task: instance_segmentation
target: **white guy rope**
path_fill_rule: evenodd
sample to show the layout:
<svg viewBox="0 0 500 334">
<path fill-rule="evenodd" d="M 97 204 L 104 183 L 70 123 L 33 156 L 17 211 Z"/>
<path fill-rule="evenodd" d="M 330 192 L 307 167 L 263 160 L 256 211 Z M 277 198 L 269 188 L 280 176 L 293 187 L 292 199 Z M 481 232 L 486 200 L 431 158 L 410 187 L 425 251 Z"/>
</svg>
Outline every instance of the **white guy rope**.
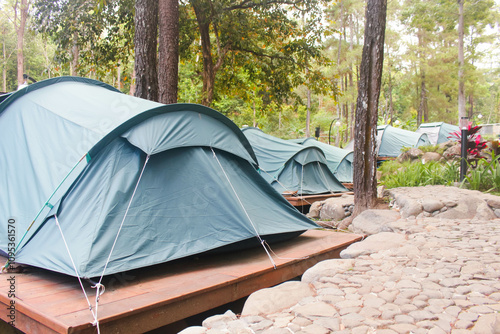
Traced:
<svg viewBox="0 0 500 334">
<path fill-rule="evenodd" d="M 304 165 L 301 165 L 301 174 L 300 191 L 301 191 L 300 196 L 304 197 L 303 190 L 303 179 Z M 302 211 L 304 211 L 304 205 L 302 201 Z"/>
<path fill-rule="evenodd" d="M 76 274 L 76 276 L 78 280 L 84 295 L 89 307 L 89 309 L 92 314 L 92 316 L 94 320 L 93 325 L 97 327 L 97 330 L 98 334 L 100 333 L 99 325 L 97 317 L 97 311 L 94 313 L 93 309 L 80 277 L 80 275 L 75 264 L 67 243 L 65 238 L 61 227 L 58 220 L 57 215 L 54 215 L 56 224 L 60 232 L 63 241 L 72 264 Z M 97 304 L 96 303 L 96 307 L 97 309 Z"/>
<path fill-rule="evenodd" d="M 319 162 L 318 160 L 317 165 L 318 163 L 318 167 L 328 187 L 330 193 L 332 194 L 334 193 L 330 186 L 327 178 L 326 177 L 326 176 L 323 171 Z"/>
<path fill-rule="evenodd" d="M 281 186 L 286 190 L 284 191 L 292 191 L 289 189 L 276 178 L 270 174 L 265 170 L 263 169 L 259 166 L 259 169 L 263 171 L 273 179 Z M 302 198 L 302 201 L 310 205 L 312 205 L 312 203 Z M 302 196 L 304 195 L 299 195 Z"/>
<path fill-rule="evenodd" d="M 222 171 L 232 190 L 238 201 L 244 212 L 246 216 L 253 228 L 256 234 L 256 235 L 267 254 L 274 268 L 275 269 L 276 269 L 276 265 L 271 255 L 265 245 L 265 241 L 261 238 L 257 229 L 249 215 L 247 211 L 237 193 L 224 169 L 212 147 L 211 148 L 213 155 Z"/>
<path fill-rule="evenodd" d="M 116 246 L 117 241 L 125 220 L 127 216 L 129 210 L 133 199 L 136 193 L 139 184 L 144 172 L 146 165 L 149 161 L 150 155 L 147 155 L 142 169 L 136 184 L 132 195 L 130 199 L 123 218 L 115 238 L 113 244 L 106 262 L 102 273 L 98 283 L 98 285 L 101 285 L 102 280 L 108 265 L 115 246 Z"/>
<path fill-rule="evenodd" d="M 264 172 L 280 185 L 282 187 L 286 190 L 284 191 L 292 191 L 289 189 L 283 184 L 275 177 L 270 174 L 265 170 L 263 169 L 259 166 L 258 166 L 260 170 L 264 171 Z"/>
</svg>

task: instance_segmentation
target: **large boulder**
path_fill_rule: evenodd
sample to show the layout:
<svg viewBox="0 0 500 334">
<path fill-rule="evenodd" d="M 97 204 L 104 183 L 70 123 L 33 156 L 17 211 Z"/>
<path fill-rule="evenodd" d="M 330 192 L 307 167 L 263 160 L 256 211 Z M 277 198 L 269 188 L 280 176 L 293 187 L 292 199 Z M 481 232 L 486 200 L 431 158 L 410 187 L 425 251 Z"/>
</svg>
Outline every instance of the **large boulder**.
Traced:
<svg viewBox="0 0 500 334">
<path fill-rule="evenodd" d="M 355 233 L 360 234 L 364 234 L 369 235 L 376 234 L 382 232 L 389 232 L 392 230 L 387 227 L 387 224 L 395 221 L 401 218 L 400 213 L 396 211 L 392 210 L 385 210 L 369 209 L 371 210 L 366 210 L 353 219 L 350 229 Z"/>
<path fill-rule="evenodd" d="M 421 203 L 416 199 L 403 193 L 395 193 L 394 198 L 395 198 L 395 202 L 400 211 L 401 217 L 406 218 L 412 216 L 416 216 L 422 212 L 423 208 Z"/>
<path fill-rule="evenodd" d="M 332 277 L 339 273 L 343 273 L 347 271 L 352 269 L 354 265 L 354 260 L 350 259 L 331 259 L 329 260 L 325 260 L 318 263 L 312 267 L 306 270 L 302 276 L 301 281 L 310 284 L 320 280 L 321 278 L 328 277 Z"/>
<path fill-rule="evenodd" d="M 324 203 L 324 201 L 317 201 L 313 203 L 312 204 L 307 215 L 306 216 L 311 219 L 319 218 L 320 216 L 321 209 Z"/>
<path fill-rule="evenodd" d="M 303 298 L 313 296 L 314 292 L 309 284 L 297 281 L 289 281 L 273 287 L 259 290 L 251 294 L 245 302 L 241 315 L 244 316 L 277 313 L 296 304 Z"/>
<path fill-rule="evenodd" d="M 402 234 L 390 232 L 380 232 L 382 233 L 375 234 L 368 237 L 362 241 L 354 243 L 349 246 L 340 253 L 340 257 L 343 259 L 350 259 L 358 257 L 363 255 L 367 255 L 378 252 L 384 250 L 401 247 L 405 243 L 406 239 L 404 235 Z"/>
<path fill-rule="evenodd" d="M 439 153 L 433 152 L 428 152 L 424 153 L 421 159 L 422 163 L 424 164 L 430 161 L 439 161 L 442 157 Z"/>
<path fill-rule="evenodd" d="M 444 154 L 443 152 L 443 157 L 447 160 L 459 159 L 461 156 L 461 145 L 459 144 L 454 144 L 456 145 L 452 146 L 445 150 Z"/>
<path fill-rule="evenodd" d="M 404 187 L 391 189 L 387 190 L 388 195 L 393 199 L 393 207 L 399 210 L 402 218 L 406 218 L 411 216 L 418 217 L 428 217 L 433 216 L 438 218 L 455 219 L 471 219 L 488 220 L 495 219 L 500 216 L 500 197 L 475 191 L 453 187 L 443 186 L 435 185 L 437 186 L 413 187 Z"/>
<path fill-rule="evenodd" d="M 413 161 L 421 158 L 423 155 L 424 154 L 422 150 L 417 148 L 410 148 L 409 150 L 399 155 L 398 159 L 400 162 L 409 161 Z"/>
<path fill-rule="evenodd" d="M 342 196 L 330 198 L 326 200 L 314 202 L 311 206 L 307 215 L 308 218 L 315 219 L 319 218 L 323 221 L 339 221 L 350 215 L 352 211 L 354 204 L 354 196 L 349 194 L 343 194 Z"/>
</svg>

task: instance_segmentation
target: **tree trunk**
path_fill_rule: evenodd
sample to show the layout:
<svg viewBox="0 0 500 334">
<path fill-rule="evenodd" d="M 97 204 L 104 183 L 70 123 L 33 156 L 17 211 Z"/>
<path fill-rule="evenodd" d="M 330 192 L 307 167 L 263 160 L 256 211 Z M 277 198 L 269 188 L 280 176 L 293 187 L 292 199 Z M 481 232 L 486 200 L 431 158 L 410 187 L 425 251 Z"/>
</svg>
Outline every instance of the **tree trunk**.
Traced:
<svg viewBox="0 0 500 334">
<path fill-rule="evenodd" d="M 469 96 L 469 105 L 470 107 L 468 112 L 468 116 L 470 120 L 472 120 L 474 113 L 474 98 L 472 92 Z"/>
<path fill-rule="evenodd" d="M 464 71 L 464 14 L 463 12 L 464 0 L 458 0 L 459 8 L 459 16 L 458 33 L 459 37 L 458 50 L 458 56 L 459 66 L 458 77 L 459 81 L 458 98 L 458 124 L 461 124 L 460 120 L 464 117 L 466 117 L 465 94 Z"/>
<path fill-rule="evenodd" d="M 307 92 L 307 108 L 306 117 L 306 125 L 305 134 L 306 138 L 309 138 L 310 136 L 310 126 L 311 108 L 311 91 L 308 87 Z"/>
<path fill-rule="evenodd" d="M 178 0 L 159 0 L 159 11 L 160 15 L 159 22 L 159 44 L 158 73 L 159 95 L 159 102 L 169 104 L 177 102 L 178 86 L 178 72 L 179 50 L 179 5 Z"/>
<path fill-rule="evenodd" d="M 132 74 L 132 78 L 130 87 L 129 91 L 129 95 L 134 96 L 135 96 L 136 86 L 135 81 L 136 83 L 135 65 Z"/>
<path fill-rule="evenodd" d="M 352 119 L 355 112 L 355 104 L 353 99 L 351 99 L 351 107 L 350 105 L 351 112 L 351 116 L 347 115 L 346 120 L 346 142 L 350 141 L 353 137 L 353 126 L 351 126 L 352 122 L 349 121 Z M 354 33 L 355 35 L 354 28 L 352 13 L 349 17 L 350 37 L 349 46 L 349 50 L 352 55 L 354 40 Z M 349 90 L 354 92 L 353 70 L 354 72 L 352 57 L 351 59 L 349 69 Z"/>
<path fill-rule="evenodd" d="M 79 54 L 78 37 L 78 33 L 76 30 L 73 34 L 73 43 L 72 47 L 71 52 L 72 59 L 70 69 L 70 75 L 73 76 L 77 76 L 78 74 L 78 66 Z"/>
<path fill-rule="evenodd" d="M 426 57 L 424 50 L 425 50 L 426 45 L 424 37 L 424 33 L 422 29 L 419 29 L 417 34 L 418 36 L 418 44 L 419 48 L 418 55 L 419 59 L 420 75 L 420 89 L 419 100 L 420 100 L 418 109 L 417 114 L 417 126 L 420 126 L 423 117 L 426 122 L 428 117 L 427 114 L 427 95 L 424 65 Z"/>
<path fill-rule="evenodd" d="M 158 86 L 157 63 L 157 42 L 158 20 L 158 1 L 136 0 L 135 7 L 135 34 L 134 38 L 135 48 L 135 61 L 136 85 L 135 96 L 154 101 L 158 101 Z"/>
<path fill-rule="evenodd" d="M 387 4 L 387 0 L 367 0 L 364 42 L 360 72 L 360 80 L 358 84 L 358 93 L 355 124 L 354 167 L 354 182 L 355 204 L 354 217 L 366 209 L 374 207 L 376 203 L 376 160 L 376 146 L 377 114 L 381 83 L 383 64 Z"/>
<path fill-rule="evenodd" d="M 417 123 L 417 127 L 421 125 L 422 121 L 422 116 L 424 120 L 424 122 L 428 122 L 428 114 L 427 97 L 426 92 L 427 94 L 426 86 L 425 73 L 422 69 L 421 72 L 421 79 L 420 98 L 420 102 L 418 110 Z"/>
<path fill-rule="evenodd" d="M 391 65 L 389 62 L 389 83 L 388 87 L 389 97 L 389 109 L 390 121 L 390 125 L 392 126 L 394 110 L 393 104 L 392 87 Z"/>
<path fill-rule="evenodd" d="M 121 65 L 118 65 L 117 68 L 117 86 L 116 86 L 118 90 L 121 90 L 122 89 L 122 85 L 121 80 L 122 80 L 121 75 L 122 70 Z"/>
<path fill-rule="evenodd" d="M 5 40 L 5 36 L 4 34 L 3 49 L 3 60 L 2 83 L 2 92 L 7 92 L 7 62 L 6 55 Z"/>
<path fill-rule="evenodd" d="M 202 50 L 203 60 L 203 71 L 202 75 L 203 83 L 203 95 L 201 105 L 210 106 L 213 99 L 215 79 L 215 75 L 216 71 L 211 52 L 210 29 L 210 22 L 207 16 L 210 9 L 202 0 L 193 0 L 192 5 L 195 12 L 200 32 Z"/>
<path fill-rule="evenodd" d="M 24 36 L 28 10 L 29 4 L 27 0 L 20 0 L 22 2 L 16 1 L 15 6 L 15 17 L 14 23 L 17 36 L 17 77 L 18 85 L 22 85 L 25 81 L 23 77 L 24 73 L 24 56 L 23 52 L 24 44 Z M 19 21 L 16 20 L 18 14 L 17 10 L 19 5 Z"/>
<path fill-rule="evenodd" d="M 253 102 L 253 127 L 256 127 L 257 124 L 256 119 L 256 109 L 255 100 Z M 255 99 L 255 97 L 253 98 Z M 281 121 L 281 119 L 279 120 Z M 281 126 L 281 122 L 280 123 Z"/>
</svg>

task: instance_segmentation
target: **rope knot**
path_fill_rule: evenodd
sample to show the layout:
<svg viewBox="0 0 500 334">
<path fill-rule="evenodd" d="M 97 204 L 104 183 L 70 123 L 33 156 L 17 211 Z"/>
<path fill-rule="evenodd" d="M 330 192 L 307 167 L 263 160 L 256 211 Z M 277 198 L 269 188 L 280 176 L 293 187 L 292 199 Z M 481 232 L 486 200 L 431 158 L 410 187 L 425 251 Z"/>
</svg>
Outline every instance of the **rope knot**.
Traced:
<svg viewBox="0 0 500 334">
<path fill-rule="evenodd" d="M 100 283 L 96 283 L 95 285 L 91 286 L 91 288 L 95 288 L 96 290 L 96 301 L 99 301 L 99 297 L 105 292 L 105 287 L 104 285 Z"/>
</svg>

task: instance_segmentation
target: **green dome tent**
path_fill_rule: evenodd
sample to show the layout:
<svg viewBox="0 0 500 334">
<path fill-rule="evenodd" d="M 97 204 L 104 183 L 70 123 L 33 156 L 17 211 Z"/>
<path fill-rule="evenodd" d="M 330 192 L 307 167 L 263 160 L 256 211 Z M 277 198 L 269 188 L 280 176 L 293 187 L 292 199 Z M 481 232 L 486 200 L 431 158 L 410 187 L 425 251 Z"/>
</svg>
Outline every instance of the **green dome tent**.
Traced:
<svg viewBox="0 0 500 334">
<path fill-rule="evenodd" d="M 38 82 L 16 92 L 0 104 L 0 188 L 0 221 L 0 249 L 4 256 L 11 251 L 7 222 L 12 218 L 15 223 L 16 262 L 75 276 L 91 278 L 135 269 L 226 247 L 257 245 L 263 240 L 272 241 L 289 238 L 317 226 L 297 211 L 256 172 L 257 159 L 246 138 L 234 123 L 216 111 L 200 105 L 186 104 L 164 105 L 122 94 L 110 86 L 93 80 L 73 77 L 63 77 Z"/>
<path fill-rule="evenodd" d="M 241 130 L 249 141 L 259 161 L 259 168 L 263 177 L 277 190 L 282 193 L 289 191 L 293 191 L 300 195 L 348 191 L 332 173 L 327 166 L 327 161 L 322 150 L 317 147 L 312 146 L 310 147 L 304 146 L 266 134 L 259 129 L 251 127 L 246 127 Z"/>
<path fill-rule="evenodd" d="M 300 144 L 304 146 L 314 146 L 320 148 L 324 152 L 327 163 L 330 170 L 339 181 L 343 183 L 353 183 L 353 175 L 352 164 L 354 156 L 353 155 L 353 151 L 340 148 L 317 141 L 315 138 L 309 137 L 310 138 L 293 139 L 289 141 Z"/>
<path fill-rule="evenodd" d="M 425 133 L 428 137 L 429 141 L 434 145 L 446 142 L 453 139 L 449 138 L 453 132 L 460 131 L 458 126 L 442 122 L 434 122 L 432 123 L 422 123 L 416 131 L 416 133 Z"/>
<path fill-rule="evenodd" d="M 393 127 L 389 125 L 377 127 L 377 135 L 378 157 L 396 157 L 400 155 L 402 147 L 416 147 L 431 144 L 426 134 L 424 133 L 418 133 Z"/>
</svg>

